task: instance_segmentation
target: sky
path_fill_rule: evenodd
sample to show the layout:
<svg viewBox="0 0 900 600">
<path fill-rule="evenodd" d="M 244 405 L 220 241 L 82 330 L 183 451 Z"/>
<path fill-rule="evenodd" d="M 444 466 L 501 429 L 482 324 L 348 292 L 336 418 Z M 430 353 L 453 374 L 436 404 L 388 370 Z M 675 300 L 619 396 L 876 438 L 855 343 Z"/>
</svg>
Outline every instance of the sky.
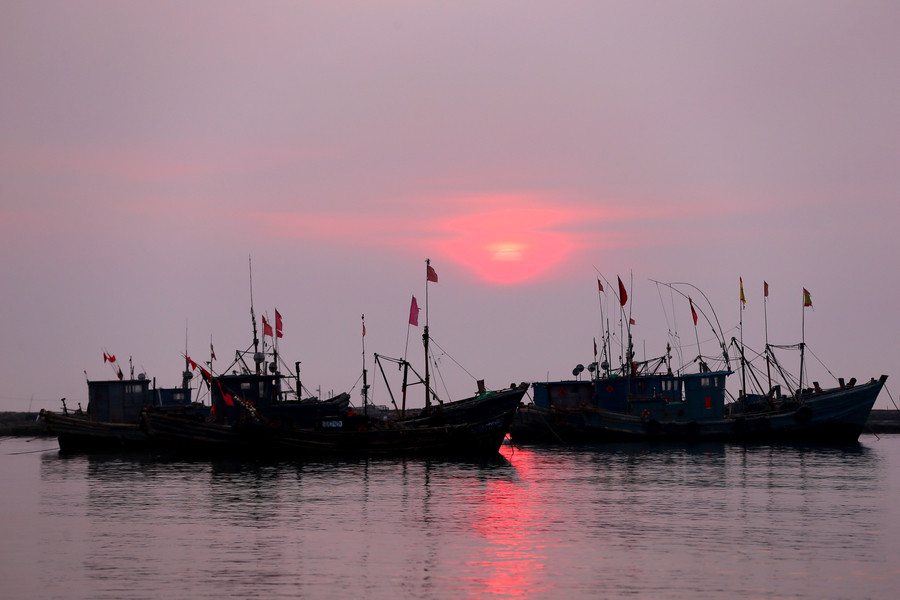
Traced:
<svg viewBox="0 0 900 600">
<path fill-rule="evenodd" d="M 300 360 L 303 385 L 322 397 L 349 390 L 359 404 L 364 365 L 376 404 L 390 401 L 373 356 L 407 357 L 421 373 L 425 302 L 444 398 L 474 394 L 476 378 L 495 390 L 515 382 L 570 378 L 574 365 L 590 363 L 607 320 L 614 333 L 613 364 L 621 354 L 617 277 L 623 279 L 637 358 L 662 356 L 671 343 L 674 368 L 717 351 L 712 329 L 703 317 L 695 330 L 685 294 L 731 338 L 759 352 L 765 344 L 807 343 L 807 377 L 829 387 L 844 379 L 891 376 L 876 406 L 886 408 L 898 400 L 898 289 L 900 158 L 900 5 L 875 1 L 491 2 L 340 1 L 248 2 L 0 1 L 0 410 L 36 410 L 87 401 L 86 380 L 115 376 L 103 353 L 168 387 L 179 384 L 185 353 L 206 361 L 213 343 L 218 373 L 251 344 L 251 292 L 256 317 L 283 315 L 279 352 L 288 365 Z M 408 324 L 412 296 L 423 310 L 417 327 Z M 440 280 L 425 287 L 425 260 L 429 258 Z M 797 373 L 800 355 L 788 352 L 783 366 Z M 802 308 L 802 289 L 808 289 L 814 306 Z"/>
</svg>

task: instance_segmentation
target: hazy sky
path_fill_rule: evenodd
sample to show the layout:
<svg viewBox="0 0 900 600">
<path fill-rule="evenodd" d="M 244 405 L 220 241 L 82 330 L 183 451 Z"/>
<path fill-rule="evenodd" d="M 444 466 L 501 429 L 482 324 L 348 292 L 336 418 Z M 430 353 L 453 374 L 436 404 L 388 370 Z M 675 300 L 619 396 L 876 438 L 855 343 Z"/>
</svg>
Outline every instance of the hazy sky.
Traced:
<svg viewBox="0 0 900 600">
<path fill-rule="evenodd" d="M 475 392 L 469 373 L 495 389 L 513 382 L 569 377 L 573 365 L 590 362 L 601 321 L 596 276 L 627 282 L 638 358 L 662 355 L 667 342 L 683 344 L 675 364 L 716 350 L 709 327 L 694 330 L 687 301 L 650 281 L 688 282 L 705 291 L 727 336 L 740 336 L 739 277 L 745 288 L 744 341 L 761 350 L 766 316 L 771 343 L 800 341 L 803 287 L 811 292 L 814 308 L 804 315 L 810 378 L 832 386 L 835 378 L 891 376 L 887 387 L 896 399 L 900 330 L 897 320 L 900 168 L 900 4 L 867 1 L 529 2 L 298 1 L 292 2 L 0 2 L 0 410 L 52 409 L 87 398 L 85 380 L 112 377 L 104 350 L 168 386 L 179 383 L 185 345 L 194 359 L 207 359 L 212 336 L 221 370 L 251 341 L 248 260 L 252 256 L 255 314 L 285 317 L 280 349 L 287 362 L 301 361 L 304 384 L 325 394 L 354 389 L 362 369 L 361 314 L 366 314 L 365 353 L 372 381 L 372 353 L 411 357 L 421 370 L 421 328 L 407 327 L 411 295 L 424 307 L 426 257 L 440 277 L 428 290 L 430 324 L 451 398 Z M 615 297 L 606 297 L 603 316 L 614 318 Z M 374 401 L 389 402 L 379 379 Z M 796 372 L 800 357 L 790 354 L 785 365 Z M 771 287 L 764 315 L 763 280 Z M 891 406 L 885 391 L 877 406 Z"/>
</svg>

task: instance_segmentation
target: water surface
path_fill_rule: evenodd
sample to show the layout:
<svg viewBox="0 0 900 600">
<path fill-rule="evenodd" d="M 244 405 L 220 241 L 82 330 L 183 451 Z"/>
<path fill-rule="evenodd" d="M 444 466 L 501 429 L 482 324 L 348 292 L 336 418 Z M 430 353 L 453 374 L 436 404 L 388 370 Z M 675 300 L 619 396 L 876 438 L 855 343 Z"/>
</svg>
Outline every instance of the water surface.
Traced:
<svg viewBox="0 0 900 600">
<path fill-rule="evenodd" d="M 4 598 L 424 598 L 617 598 L 622 596 L 681 598 L 892 598 L 900 584 L 900 436 L 862 436 L 860 446 L 845 448 L 711 444 L 684 446 L 635 444 L 572 448 L 504 448 L 499 459 L 482 463 L 417 459 L 257 462 L 163 459 L 151 456 L 59 457 L 54 439 L 0 438 L 0 471 L 4 480 L 0 564 Z"/>
</svg>

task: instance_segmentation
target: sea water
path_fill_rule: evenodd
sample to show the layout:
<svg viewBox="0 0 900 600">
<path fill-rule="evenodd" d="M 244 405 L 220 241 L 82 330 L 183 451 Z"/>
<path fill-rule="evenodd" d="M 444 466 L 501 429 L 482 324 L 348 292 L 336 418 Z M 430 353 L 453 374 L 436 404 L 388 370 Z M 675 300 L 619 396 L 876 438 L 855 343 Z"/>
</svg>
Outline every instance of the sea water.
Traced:
<svg viewBox="0 0 900 600">
<path fill-rule="evenodd" d="M 0 443 L 2 526 L 0 533 L 0 598 L 292 598 L 415 599 L 688 598 L 896 598 L 900 582 L 900 436 L 863 436 L 858 446 L 834 448 L 782 445 L 705 444 L 689 446 L 631 444 L 584 447 L 504 447 L 497 459 L 480 462 L 412 458 L 296 461 L 171 460 L 152 455 L 59 457 L 55 439 L 1 438 Z"/>
</svg>

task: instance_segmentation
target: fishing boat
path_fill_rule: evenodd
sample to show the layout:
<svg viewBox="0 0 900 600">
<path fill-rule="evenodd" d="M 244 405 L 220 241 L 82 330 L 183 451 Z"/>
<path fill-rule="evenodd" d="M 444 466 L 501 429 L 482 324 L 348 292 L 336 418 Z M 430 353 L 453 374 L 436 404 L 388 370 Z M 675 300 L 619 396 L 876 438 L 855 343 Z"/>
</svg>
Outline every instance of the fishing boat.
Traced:
<svg viewBox="0 0 900 600">
<path fill-rule="evenodd" d="M 152 441 L 141 425 L 141 414 L 146 409 L 176 411 L 182 414 L 191 414 L 197 412 L 191 401 L 190 374 L 185 371 L 181 388 L 158 388 L 143 374 L 127 379 L 88 381 L 88 404 L 85 410 L 80 406 L 75 410 L 70 410 L 62 398 L 63 408 L 60 413 L 43 410 L 38 414 L 45 432 L 58 438 L 60 453 L 64 454 L 148 449 Z M 104 352 L 104 361 L 110 358 Z"/>
<path fill-rule="evenodd" d="M 258 422 L 285 428 L 312 427 L 323 419 L 339 418 L 348 411 L 350 396 L 346 392 L 325 400 L 309 395 L 303 397 L 304 387 L 300 378 L 300 362 L 295 362 L 293 371 L 282 359 L 277 348 L 277 339 L 282 336 L 281 317 L 276 308 L 276 320 L 274 329 L 263 316 L 263 339 L 259 339 L 251 292 L 251 312 L 253 343 L 247 348 L 236 352 L 234 361 L 220 374 L 213 373 L 213 352 L 205 366 L 185 356 L 191 371 L 199 370 L 210 393 L 210 412 L 204 417 L 149 408 L 143 411 L 141 418 L 142 427 L 161 450 L 197 454 L 266 454 L 270 445 L 249 429 L 249 422 Z M 273 339 L 270 347 L 266 345 L 266 337 Z"/>
<path fill-rule="evenodd" d="M 374 355 L 380 371 L 384 375 L 382 361 L 396 362 L 403 368 L 402 403 L 397 407 L 394 395 L 390 392 L 394 410 L 371 412 L 368 397 L 368 372 L 365 365 L 365 324 L 363 320 L 363 408 L 337 416 L 319 416 L 312 425 L 278 423 L 271 419 L 257 418 L 249 421 L 248 425 L 260 442 L 275 448 L 280 455 L 302 457 L 314 454 L 374 455 L 383 454 L 421 454 L 447 456 L 495 456 L 508 432 L 516 411 L 527 389 L 526 383 L 495 391 L 487 390 L 482 379 L 478 381 L 477 392 L 473 397 L 454 401 L 442 401 L 431 387 L 428 312 L 428 283 L 437 281 L 437 274 L 426 259 L 426 315 L 423 337 L 425 356 L 425 376 L 420 378 L 407 360 Z M 414 374 L 425 389 L 425 405 L 423 409 L 407 410 L 406 400 L 410 371 Z M 410 325 L 418 325 L 418 307 L 413 297 Z"/>
<path fill-rule="evenodd" d="M 885 374 L 865 383 L 839 378 L 835 387 L 823 388 L 815 381 L 811 387 L 803 386 L 802 377 L 792 378 L 776 359 L 772 346 L 766 342 L 766 380 L 753 374 L 743 344 L 733 337 L 728 345 L 718 327 L 723 368 L 713 369 L 701 354 L 685 369 L 672 371 L 671 345 L 662 357 L 640 362 L 635 360 L 629 331 L 626 359 L 618 369 L 611 369 L 607 360 L 593 362 L 588 366 L 589 380 L 578 379 L 585 367 L 578 365 L 573 371 L 573 380 L 533 382 L 533 402 L 520 408 L 511 428 L 511 439 L 517 443 L 549 442 L 554 443 L 604 442 L 618 440 L 683 440 L 768 441 L 825 443 L 855 443 L 865 426 L 870 412 L 887 378 Z M 741 365 L 741 392 L 731 398 L 726 388 L 727 378 L 735 374 L 729 366 L 728 347 L 737 347 Z M 764 393 L 745 392 L 748 372 Z M 686 296 L 696 328 L 698 309 L 690 296 Z M 800 351 L 801 373 L 806 345 L 804 341 L 794 347 Z M 772 368 L 785 383 L 772 383 Z M 804 307 L 811 305 L 808 292 L 804 289 Z M 620 279 L 620 298 L 628 298 Z M 707 319 L 715 333 L 714 320 Z M 741 299 L 743 304 L 743 285 L 741 281 Z"/>
</svg>

